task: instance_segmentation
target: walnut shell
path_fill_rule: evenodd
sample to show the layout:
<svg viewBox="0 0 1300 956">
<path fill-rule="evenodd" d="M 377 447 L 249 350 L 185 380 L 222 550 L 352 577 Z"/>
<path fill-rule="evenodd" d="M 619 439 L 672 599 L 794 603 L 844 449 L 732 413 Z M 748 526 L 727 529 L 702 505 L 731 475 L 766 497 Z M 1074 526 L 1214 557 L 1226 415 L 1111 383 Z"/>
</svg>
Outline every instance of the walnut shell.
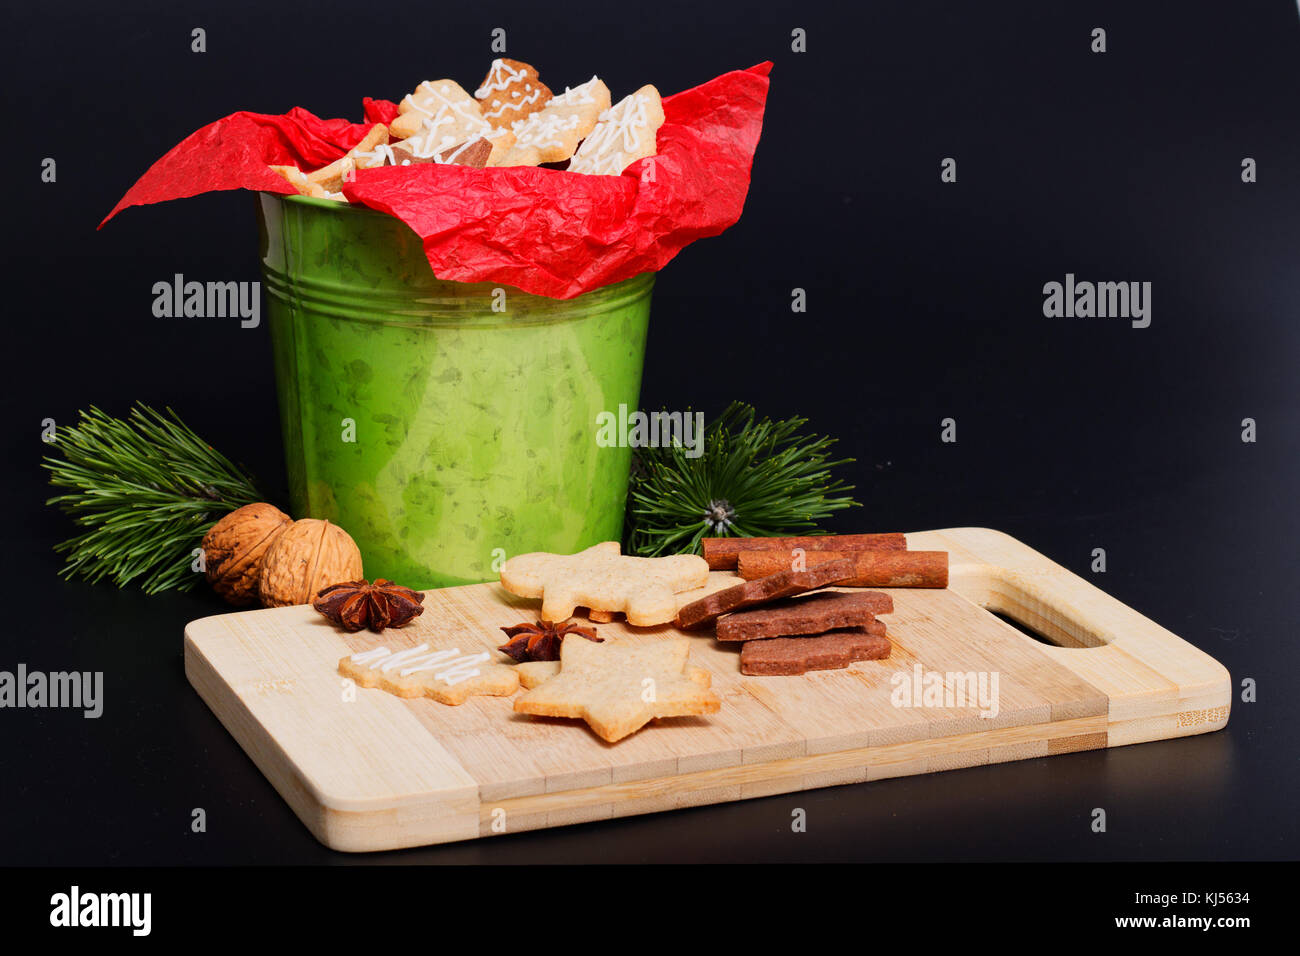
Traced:
<svg viewBox="0 0 1300 956">
<path fill-rule="evenodd" d="M 308 518 L 296 521 L 277 537 L 263 558 L 259 582 L 259 591 L 263 606 L 274 607 L 307 604 L 321 589 L 330 585 L 364 578 L 362 558 L 357 545 L 343 529 L 325 520 Z"/>
<path fill-rule="evenodd" d="M 293 522 L 289 516 L 268 503 L 253 503 L 237 509 L 216 522 L 202 538 L 206 577 L 216 592 L 228 602 L 237 606 L 248 606 L 257 602 L 262 559 L 275 540 Z"/>
</svg>

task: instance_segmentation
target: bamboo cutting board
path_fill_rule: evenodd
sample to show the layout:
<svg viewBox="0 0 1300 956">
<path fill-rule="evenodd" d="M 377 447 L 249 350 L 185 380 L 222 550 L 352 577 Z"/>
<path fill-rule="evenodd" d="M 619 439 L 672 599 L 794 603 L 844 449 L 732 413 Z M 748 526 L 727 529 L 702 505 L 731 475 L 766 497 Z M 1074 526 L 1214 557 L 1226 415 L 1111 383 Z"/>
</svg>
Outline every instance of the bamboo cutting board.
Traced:
<svg viewBox="0 0 1300 956">
<path fill-rule="evenodd" d="M 472 698 L 457 708 L 349 686 L 335 671 L 340 657 L 383 644 L 392 649 L 451 639 L 465 652 L 502 643 L 498 628 L 534 618 L 538 602 L 511 596 L 495 583 L 427 592 L 424 614 L 402 630 L 345 635 L 307 606 L 224 614 L 194 621 L 185 628 L 185 668 L 193 686 L 319 841 L 341 851 L 371 851 L 461 840 L 675 808 L 1203 733 L 1227 725 L 1231 678 L 1217 661 L 1008 535 L 988 529 L 964 528 L 908 534 L 910 549 L 950 551 L 949 590 L 891 590 L 896 612 L 883 617 L 894 645 L 891 658 L 797 677 L 745 677 L 738 672 L 738 648 L 721 647 L 708 632 L 692 637 L 691 662 L 710 671 L 723 708 L 716 715 L 659 721 L 613 745 L 601 741 L 582 722 L 515 715 L 510 698 Z M 967 673 L 998 676 L 998 714 L 982 717 L 978 704 L 897 706 L 903 682 L 917 687 L 919 674 L 942 673 L 949 689 Z M 649 642 L 677 632 L 670 627 L 631 630 L 620 624 L 601 624 L 601 636 Z M 1041 643 L 989 612 L 1005 614 L 1053 642 Z M 715 588 L 732 575 L 714 571 Z"/>
</svg>

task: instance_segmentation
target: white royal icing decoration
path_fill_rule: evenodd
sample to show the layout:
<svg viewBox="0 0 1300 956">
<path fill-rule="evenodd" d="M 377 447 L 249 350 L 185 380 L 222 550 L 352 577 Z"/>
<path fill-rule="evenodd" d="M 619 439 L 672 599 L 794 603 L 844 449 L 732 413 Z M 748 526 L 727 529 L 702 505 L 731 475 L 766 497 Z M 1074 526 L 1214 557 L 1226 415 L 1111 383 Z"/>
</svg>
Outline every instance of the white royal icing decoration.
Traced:
<svg viewBox="0 0 1300 956">
<path fill-rule="evenodd" d="M 384 672 L 389 672 L 397 668 L 404 663 L 428 650 L 428 643 L 423 643 L 414 648 L 392 654 L 377 666 Z"/>
<path fill-rule="evenodd" d="M 556 105 L 576 105 L 591 104 L 595 102 L 592 92 L 594 85 L 598 80 L 598 76 L 594 75 L 590 80 L 573 88 L 566 86 L 564 93 L 556 96 L 546 104 L 547 106 Z"/>
<path fill-rule="evenodd" d="M 399 672 L 399 676 L 403 677 L 439 666 L 449 658 L 453 658 L 460 654 L 459 648 L 453 648 L 442 651 L 434 652 L 426 656 L 408 662 L 409 666 L 402 668 Z"/>
<path fill-rule="evenodd" d="M 373 151 L 365 152 L 357 152 L 356 157 L 364 160 L 367 165 L 377 160 L 379 161 L 379 165 L 398 165 L 390 145 L 384 144 L 378 144 Z"/>
<path fill-rule="evenodd" d="M 452 662 L 447 669 L 435 675 L 435 679 L 442 680 L 451 686 L 480 675 L 480 671 L 471 665 L 489 660 L 490 655 L 485 652 L 464 657 Z"/>
<path fill-rule="evenodd" d="M 553 114 L 548 116 L 543 112 L 534 114 L 530 117 L 516 124 L 517 145 L 525 147 L 530 146 L 540 148 L 548 146 L 563 146 L 562 133 L 579 127 L 582 118 L 576 114 L 566 117 Z"/>
<path fill-rule="evenodd" d="M 602 113 L 600 117 L 600 123 L 584 143 L 570 168 L 590 167 L 585 170 L 595 174 L 620 174 L 625 165 L 624 156 L 636 147 L 636 131 L 649 125 L 649 119 L 646 112 L 647 96 L 634 94 L 629 100 Z"/>
<path fill-rule="evenodd" d="M 541 95 L 542 91 L 537 89 L 517 103 L 508 102 L 504 103 L 496 109 L 484 114 L 485 118 L 495 118 L 500 116 L 507 110 L 520 111 L 526 106 L 537 102 Z M 519 95 L 517 91 L 514 95 Z"/>
<path fill-rule="evenodd" d="M 503 92 L 516 82 L 526 78 L 526 73 L 521 70 L 515 70 L 504 63 L 502 59 L 498 58 L 492 62 L 487 80 L 475 93 L 475 98 L 484 99 L 492 92 Z"/>
<path fill-rule="evenodd" d="M 397 669 L 399 678 L 424 671 L 435 670 L 434 679 L 453 686 L 480 675 L 481 671 L 474 665 L 490 661 L 490 654 L 486 652 L 462 655 L 459 647 L 426 653 L 430 648 L 426 642 L 416 647 L 397 652 L 390 652 L 385 646 L 351 655 L 351 661 L 387 673 Z"/>
<path fill-rule="evenodd" d="M 412 144 L 416 156 L 423 158 L 433 158 L 437 153 L 464 141 L 461 123 L 469 131 L 469 138 L 489 135 L 492 127 L 479 115 L 468 115 L 455 106 L 445 104 L 436 113 L 420 110 L 429 117 L 422 122 L 421 131 L 406 141 Z M 446 132 L 443 127 L 451 127 Z"/>
</svg>

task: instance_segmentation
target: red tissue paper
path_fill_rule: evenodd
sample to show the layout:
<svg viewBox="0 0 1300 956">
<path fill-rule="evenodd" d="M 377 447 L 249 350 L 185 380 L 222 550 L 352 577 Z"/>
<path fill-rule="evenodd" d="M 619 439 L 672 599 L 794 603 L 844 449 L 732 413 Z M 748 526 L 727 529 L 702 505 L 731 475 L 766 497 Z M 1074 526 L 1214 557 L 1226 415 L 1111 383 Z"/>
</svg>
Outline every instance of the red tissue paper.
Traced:
<svg viewBox="0 0 1300 956">
<path fill-rule="evenodd" d="M 732 72 L 662 100 L 666 120 L 657 135 L 657 155 L 633 162 L 620 176 L 596 176 L 535 167 L 474 168 L 454 165 L 424 164 L 359 170 L 342 191 L 349 200 L 400 218 L 421 237 L 430 266 L 440 279 L 469 282 L 494 282 L 552 298 L 567 298 L 649 271 L 658 271 L 691 241 L 721 233 L 739 219 L 748 190 L 753 156 L 761 133 L 771 62 Z M 365 123 L 320 119 L 301 107 L 279 116 L 238 111 L 195 132 L 162 157 L 129 189 L 100 226 L 125 208 L 236 188 L 291 194 L 295 190 L 267 165 L 292 164 L 308 172 L 329 164 L 359 142 L 374 122 L 390 122 L 397 112 L 393 102 L 365 98 Z"/>
</svg>

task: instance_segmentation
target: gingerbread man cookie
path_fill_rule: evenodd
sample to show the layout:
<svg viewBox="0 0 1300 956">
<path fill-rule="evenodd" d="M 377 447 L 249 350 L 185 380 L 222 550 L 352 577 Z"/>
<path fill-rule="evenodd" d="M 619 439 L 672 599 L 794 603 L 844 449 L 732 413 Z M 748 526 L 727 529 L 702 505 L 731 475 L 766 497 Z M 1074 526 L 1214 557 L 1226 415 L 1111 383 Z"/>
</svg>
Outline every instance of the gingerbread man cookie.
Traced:
<svg viewBox="0 0 1300 956">
<path fill-rule="evenodd" d="M 708 567 L 703 558 L 695 555 L 678 555 L 655 558 L 623 556 L 617 541 L 599 543 L 575 555 L 561 555 L 539 552 L 520 555 L 508 559 L 500 571 L 501 584 L 510 592 L 522 597 L 542 597 L 541 618 L 547 621 L 562 621 L 572 617 L 578 606 L 609 612 L 624 611 L 628 623 L 635 626 L 650 626 L 671 622 L 676 614 L 676 593 L 702 587 L 708 580 Z"/>
</svg>

